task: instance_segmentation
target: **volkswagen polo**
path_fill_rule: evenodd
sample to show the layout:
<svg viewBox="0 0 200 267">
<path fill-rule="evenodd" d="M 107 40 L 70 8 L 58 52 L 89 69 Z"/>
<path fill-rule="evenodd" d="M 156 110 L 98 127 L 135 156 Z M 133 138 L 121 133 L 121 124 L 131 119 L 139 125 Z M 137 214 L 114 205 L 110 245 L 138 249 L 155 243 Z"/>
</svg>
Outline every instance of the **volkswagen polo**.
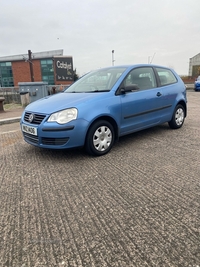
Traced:
<svg viewBox="0 0 200 267">
<path fill-rule="evenodd" d="M 110 151 L 115 141 L 122 136 L 167 122 L 172 129 L 177 129 L 183 126 L 185 118 L 187 114 L 187 107 L 186 88 L 183 82 L 174 70 L 166 67 L 149 64 L 140 64 L 129 66 L 116 66 L 104 68 L 90 72 L 79 79 L 66 89 L 64 92 L 45 97 L 30 104 L 26 107 L 22 115 L 20 123 L 24 139 L 29 144 L 43 148 L 56 149 L 65 149 L 79 147 L 84 147 L 87 152 L 91 155 L 98 156 L 104 155 Z"/>
</svg>

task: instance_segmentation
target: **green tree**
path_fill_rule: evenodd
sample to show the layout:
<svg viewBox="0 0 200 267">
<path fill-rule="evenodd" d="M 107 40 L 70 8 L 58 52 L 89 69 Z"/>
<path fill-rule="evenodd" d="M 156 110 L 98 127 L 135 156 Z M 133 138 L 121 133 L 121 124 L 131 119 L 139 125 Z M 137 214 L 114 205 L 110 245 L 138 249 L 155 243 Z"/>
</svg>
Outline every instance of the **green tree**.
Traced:
<svg viewBox="0 0 200 267">
<path fill-rule="evenodd" d="M 76 72 L 76 68 L 74 71 L 74 81 L 78 80 L 79 78 L 78 74 Z"/>
</svg>

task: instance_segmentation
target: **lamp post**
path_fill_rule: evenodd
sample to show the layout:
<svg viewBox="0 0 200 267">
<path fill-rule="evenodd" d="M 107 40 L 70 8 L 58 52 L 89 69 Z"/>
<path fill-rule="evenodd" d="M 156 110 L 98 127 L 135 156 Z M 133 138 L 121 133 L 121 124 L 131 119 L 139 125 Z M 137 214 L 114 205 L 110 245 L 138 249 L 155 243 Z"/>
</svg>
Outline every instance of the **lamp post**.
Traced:
<svg viewBox="0 0 200 267">
<path fill-rule="evenodd" d="M 114 66 L 114 60 L 115 62 L 114 57 L 114 50 L 112 50 L 112 66 Z"/>
</svg>

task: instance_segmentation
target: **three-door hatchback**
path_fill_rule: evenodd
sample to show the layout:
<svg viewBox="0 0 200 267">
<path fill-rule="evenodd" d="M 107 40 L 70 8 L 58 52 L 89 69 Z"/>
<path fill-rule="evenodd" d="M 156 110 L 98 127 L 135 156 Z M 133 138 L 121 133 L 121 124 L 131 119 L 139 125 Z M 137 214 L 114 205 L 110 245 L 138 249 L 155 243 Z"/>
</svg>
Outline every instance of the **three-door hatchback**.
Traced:
<svg viewBox="0 0 200 267">
<path fill-rule="evenodd" d="M 79 79 L 65 90 L 64 92 L 43 98 L 28 105 L 23 112 L 20 123 L 23 136 L 25 141 L 32 145 L 44 148 L 55 149 L 64 149 L 78 147 L 84 147 L 89 154 L 97 156 L 103 155 L 110 151 L 115 141 L 121 136 L 128 134 L 168 122 L 169 126 L 174 129 L 178 129 L 183 125 L 187 112 L 186 88 L 183 82 L 177 74 L 172 69 L 160 66 L 146 64 L 140 65 L 109 67 L 90 72 Z"/>
</svg>

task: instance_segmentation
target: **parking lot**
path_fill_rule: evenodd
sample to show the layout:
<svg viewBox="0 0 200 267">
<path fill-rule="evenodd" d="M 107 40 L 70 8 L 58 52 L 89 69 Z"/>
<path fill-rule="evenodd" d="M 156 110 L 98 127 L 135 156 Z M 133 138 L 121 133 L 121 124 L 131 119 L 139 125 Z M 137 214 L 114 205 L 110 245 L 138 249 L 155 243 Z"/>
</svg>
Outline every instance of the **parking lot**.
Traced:
<svg viewBox="0 0 200 267">
<path fill-rule="evenodd" d="M 24 142 L 18 123 L 9 124 L 0 126 L 0 266 L 5 267 L 108 267 L 148 267 L 200 267 L 200 261 L 200 93 L 188 90 L 188 115 L 182 128 L 178 130 L 171 130 L 167 124 L 129 135 L 119 139 L 109 154 L 97 158 L 88 156 L 82 149 L 61 151 L 47 150 L 36 148 Z"/>
</svg>

